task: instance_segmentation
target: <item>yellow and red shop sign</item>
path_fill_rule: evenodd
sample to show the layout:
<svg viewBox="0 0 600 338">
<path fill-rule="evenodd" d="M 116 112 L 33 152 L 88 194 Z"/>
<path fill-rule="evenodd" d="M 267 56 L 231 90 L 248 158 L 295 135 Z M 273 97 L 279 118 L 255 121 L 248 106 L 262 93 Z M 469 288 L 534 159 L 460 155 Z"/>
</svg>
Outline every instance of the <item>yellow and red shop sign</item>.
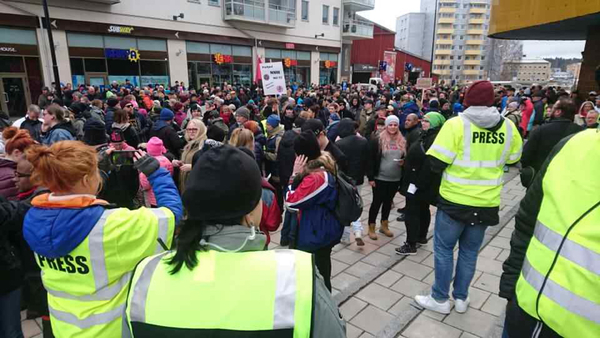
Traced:
<svg viewBox="0 0 600 338">
<path fill-rule="evenodd" d="M 233 59 L 231 55 L 224 55 L 220 53 L 217 53 L 213 55 L 213 59 L 216 64 L 220 65 L 224 63 L 232 63 L 233 61 Z"/>
<path fill-rule="evenodd" d="M 292 66 L 296 66 L 298 65 L 298 61 L 293 59 L 287 58 L 285 58 L 284 61 L 284 65 L 286 68 L 290 68 Z"/>
<path fill-rule="evenodd" d="M 337 62 L 328 60 L 326 60 L 324 64 L 325 68 L 329 69 L 330 68 L 336 67 L 337 66 Z"/>
</svg>

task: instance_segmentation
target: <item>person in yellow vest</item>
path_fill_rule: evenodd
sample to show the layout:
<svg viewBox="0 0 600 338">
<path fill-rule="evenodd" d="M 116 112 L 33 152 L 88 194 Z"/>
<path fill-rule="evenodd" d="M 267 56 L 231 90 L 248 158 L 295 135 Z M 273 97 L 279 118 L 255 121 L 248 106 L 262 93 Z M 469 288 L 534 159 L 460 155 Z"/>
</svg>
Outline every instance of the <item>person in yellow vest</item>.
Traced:
<svg viewBox="0 0 600 338">
<path fill-rule="evenodd" d="M 168 170 L 159 167 L 158 161 L 140 151 L 136 154 L 134 166 L 147 176 L 156 194 L 158 208 L 131 210 L 124 208 L 111 209 L 107 202 L 95 198 L 101 183 L 96 150 L 78 141 L 62 141 L 49 146 L 30 147 L 26 152 L 28 161 L 33 164 L 32 181 L 38 185 L 47 187 L 52 193 L 38 196 L 31 201 L 32 207 L 24 217 L 24 238 L 35 253 L 36 260 L 42 271 L 42 281 L 48 293 L 48 303 L 52 329 L 55 336 L 60 338 L 81 337 L 130 337 L 124 314 L 128 285 L 134 268 L 141 259 L 163 251 L 163 245 L 170 246 L 176 223 L 182 216 L 181 200 Z"/>
<path fill-rule="evenodd" d="M 591 174 L 600 170 L 600 129 L 589 129 L 570 136 L 559 142 L 549 156 L 520 205 L 511 242 L 511 251 L 503 266 L 503 272 L 500 283 L 500 296 L 509 300 L 507 305 L 504 337 L 600 337 L 600 176 Z"/>
<path fill-rule="evenodd" d="M 479 81 L 472 84 L 466 92 L 464 103 L 467 109 L 457 117 L 448 120 L 441 129 L 434 142 L 427 152 L 432 172 L 442 176 L 437 207 L 434 235 L 434 257 L 435 279 L 431 294 L 426 296 L 416 296 L 415 300 L 422 307 L 444 314 L 451 312 L 453 304 L 449 300 L 449 290 L 454 271 L 453 250 L 458 242 L 459 250 L 453 287 L 453 295 L 456 311 L 460 313 L 466 312 L 469 304 L 468 289 L 474 275 L 478 255 L 487 227 L 499 224 L 499 215 L 500 196 L 503 184 L 503 168 L 506 163 L 513 164 L 519 161 L 522 150 L 522 140 L 516 126 L 509 120 L 501 116 L 494 106 L 494 90 L 490 81 Z"/>
<path fill-rule="evenodd" d="M 257 230 L 262 214 L 260 171 L 250 150 L 223 145 L 204 151 L 190 173 L 182 200 L 189 216 L 181 226 L 176 249 L 144 259 L 135 270 L 127 302 L 127 316 L 133 337 L 231 337 L 315 337 L 338 338 L 346 337 L 345 324 L 332 297 L 314 266 L 312 254 L 288 249 L 264 251 L 266 236 Z"/>
</svg>

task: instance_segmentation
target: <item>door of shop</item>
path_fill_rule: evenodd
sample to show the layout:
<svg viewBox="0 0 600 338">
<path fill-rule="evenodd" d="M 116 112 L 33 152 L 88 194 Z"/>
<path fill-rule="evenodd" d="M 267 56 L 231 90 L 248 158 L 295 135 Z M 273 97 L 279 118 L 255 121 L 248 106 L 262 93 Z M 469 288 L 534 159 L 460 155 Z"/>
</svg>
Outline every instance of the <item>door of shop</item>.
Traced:
<svg viewBox="0 0 600 338">
<path fill-rule="evenodd" d="M 106 88 L 104 87 L 110 85 L 108 82 L 108 74 L 106 73 L 86 73 L 86 84 L 88 84 L 92 86 L 97 86 L 101 89 Z"/>
<path fill-rule="evenodd" d="M 29 90 L 26 78 L 24 75 L 6 74 L 0 74 L 0 107 L 2 111 L 7 112 L 10 117 L 21 117 L 26 115 L 28 105 L 32 102 L 29 96 Z"/>
</svg>

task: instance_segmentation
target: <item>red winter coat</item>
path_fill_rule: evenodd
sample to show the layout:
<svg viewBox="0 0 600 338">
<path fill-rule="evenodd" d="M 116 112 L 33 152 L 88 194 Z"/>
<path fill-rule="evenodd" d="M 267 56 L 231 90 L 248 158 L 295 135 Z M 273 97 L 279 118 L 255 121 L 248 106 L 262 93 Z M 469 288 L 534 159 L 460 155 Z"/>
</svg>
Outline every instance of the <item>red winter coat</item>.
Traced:
<svg viewBox="0 0 600 338">
<path fill-rule="evenodd" d="M 262 199 L 263 209 L 262 216 L 260 224 L 260 230 L 266 234 L 267 238 L 266 245 L 270 244 L 270 236 L 269 232 L 276 231 L 279 227 L 282 221 L 282 213 L 278 205 L 275 195 L 275 190 L 273 186 L 269 184 L 267 180 L 263 177 L 262 182 Z"/>
<path fill-rule="evenodd" d="M 533 103 L 528 99 L 527 98 L 524 102 L 525 107 L 522 111 L 522 120 L 520 125 L 525 134 L 527 135 L 529 122 L 533 113 L 534 107 Z"/>
</svg>

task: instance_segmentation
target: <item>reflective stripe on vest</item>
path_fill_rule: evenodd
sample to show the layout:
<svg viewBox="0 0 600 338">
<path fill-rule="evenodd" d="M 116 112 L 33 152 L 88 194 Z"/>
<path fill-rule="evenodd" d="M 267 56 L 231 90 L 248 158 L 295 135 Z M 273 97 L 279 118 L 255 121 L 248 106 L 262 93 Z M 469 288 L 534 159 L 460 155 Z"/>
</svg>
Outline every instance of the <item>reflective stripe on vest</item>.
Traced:
<svg viewBox="0 0 600 338">
<path fill-rule="evenodd" d="M 163 210 L 158 208 L 152 208 L 148 209 L 154 213 L 158 220 L 158 236 L 166 245 L 167 241 L 168 231 L 169 229 L 168 224 L 169 220 L 167 216 Z M 156 248 L 155 251 L 155 255 L 164 251 L 161 245 L 157 240 Z"/>
<path fill-rule="evenodd" d="M 56 310 L 49 306 L 49 312 L 52 317 L 63 322 L 79 327 L 81 329 L 86 329 L 91 327 L 97 325 L 107 324 L 121 317 L 123 314 L 125 308 L 125 304 L 123 304 L 107 312 L 103 313 L 96 313 L 92 314 L 85 318 L 81 319 L 70 313 Z"/>
<path fill-rule="evenodd" d="M 591 321 L 600 324 L 600 305 L 573 293 L 550 279 L 547 279 L 542 294 L 551 300 L 567 310 Z M 538 292 L 540 292 L 544 282 L 545 276 L 532 267 L 528 259 L 526 258 L 523 265 L 522 274 L 524 279 Z"/>
<path fill-rule="evenodd" d="M 464 146 L 462 159 L 457 158 L 453 161 L 452 165 L 470 168 L 493 168 L 502 166 L 506 163 L 507 157 L 511 147 L 513 135 L 513 131 L 511 125 L 504 121 L 499 130 L 506 128 L 506 134 L 503 151 L 500 159 L 493 161 L 483 161 L 471 160 L 471 148 L 472 142 L 471 121 L 463 115 L 459 118 L 461 118 L 463 122 L 463 141 Z"/>
<path fill-rule="evenodd" d="M 174 334 L 181 329 L 196 330 L 198 335 L 211 335 L 213 330 L 237 332 L 244 336 L 264 336 L 267 332 L 284 337 L 309 337 L 312 319 L 314 272 L 311 254 L 292 250 L 280 250 L 230 253 L 211 250 L 197 253 L 198 265 L 190 271 L 185 265 L 175 276 L 170 274 L 171 267 L 168 262 L 174 253 L 172 251 L 145 259 L 138 266 L 134 274 L 128 298 L 126 311 L 129 322 L 134 334 L 138 331 L 166 336 Z M 171 297 L 162 291 L 169 288 L 178 290 Z M 210 309 L 196 310 L 195 303 L 201 303 Z M 176 315 L 176 309 L 191 314 L 186 316 Z M 167 300 L 179 302 L 163 305 Z M 180 304 L 184 300 L 188 300 L 188 304 Z"/>
<path fill-rule="evenodd" d="M 559 255 L 582 267 L 591 272 L 600 276 L 600 254 L 597 253 L 567 238 L 565 238 Z M 539 221 L 537 221 L 536 227 L 534 233 L 535 238 L 549 249 L 555 252 L 557 252 L 563 240 L 563 236 L 555 232 Z"/>
<path fill-rule="evenodd" d="M 465 185 L 489 186 L 497 186 L 503 184 L 503 179 L 502 177 L 497 179 L 487 180 L 481 180 L 465 179 L 454 176 L 449 174 L 445 171 L 443 174 L 443 178 L 450 182 Z"/>
</svg>

